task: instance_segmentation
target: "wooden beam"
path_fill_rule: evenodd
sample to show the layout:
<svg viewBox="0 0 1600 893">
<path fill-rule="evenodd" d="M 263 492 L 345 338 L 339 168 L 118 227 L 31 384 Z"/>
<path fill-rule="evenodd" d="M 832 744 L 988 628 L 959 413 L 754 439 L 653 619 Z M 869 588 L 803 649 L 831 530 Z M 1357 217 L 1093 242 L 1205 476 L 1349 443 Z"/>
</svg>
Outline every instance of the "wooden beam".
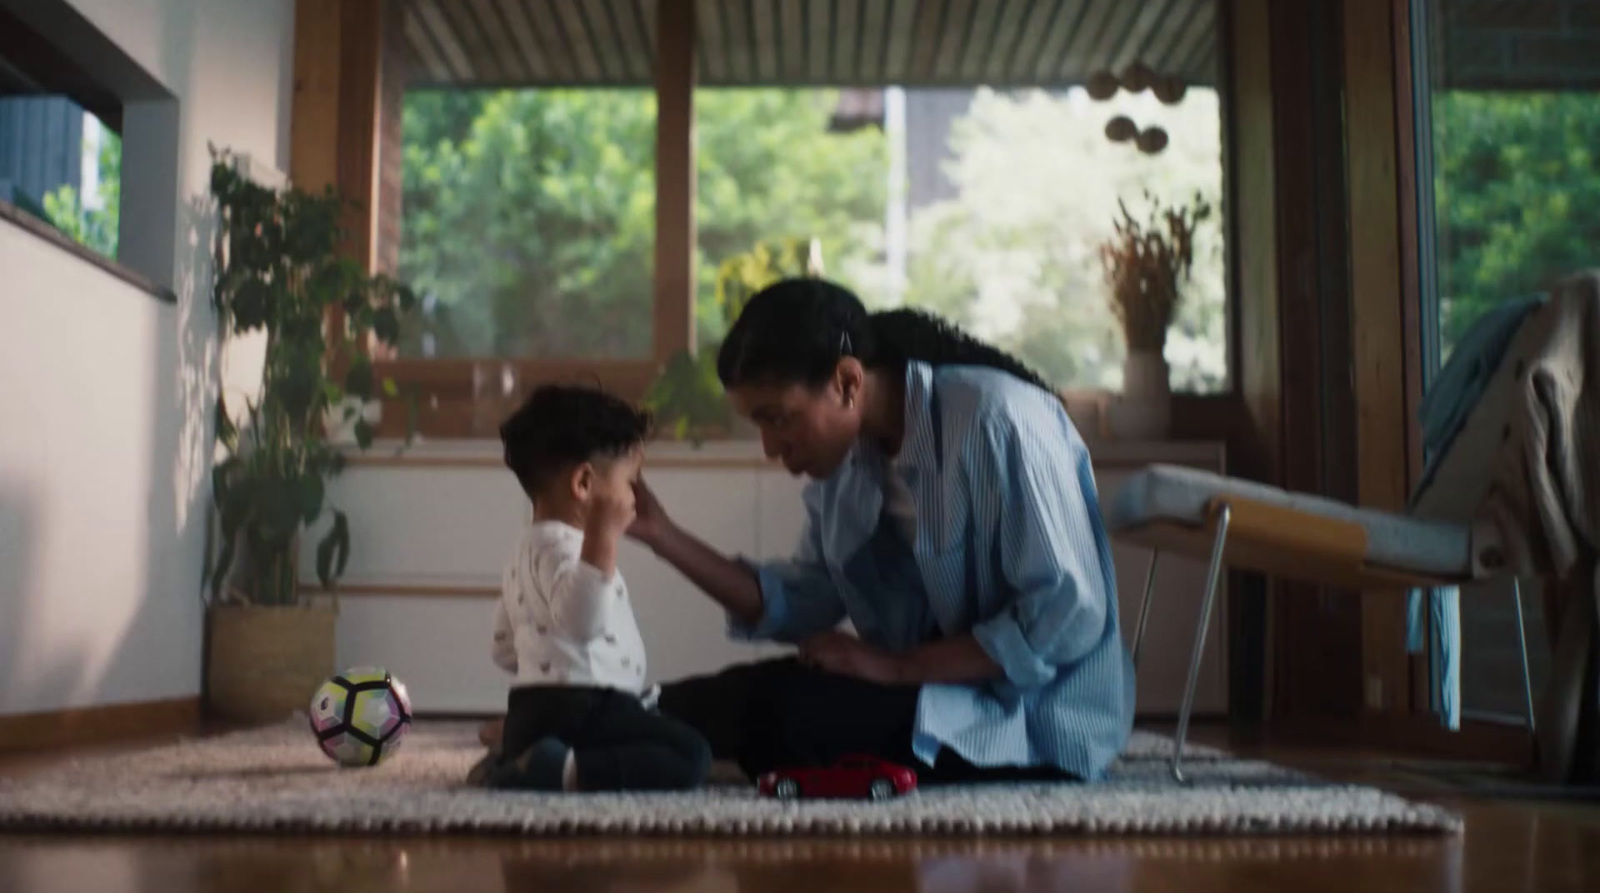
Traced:
<svg viewBox="0 0 1600 893">
<path fill-rule="evenodd" d="M 341 0 L 297 0 L 295 12 L 294 67 L 291 115 L 291 143 L 290 176 L 295 186 L 315 192 L 337 184 L 338 160 Z"/>
<path fill-rule="evenodd" d="M 1359 500 L 1363 506 L 1401 511 L 1406 504 L 1409 463 L 1406 433 L 1409 427 L 1405 371 L 1408 348 L 1404 341 L 1399 185 L 1396 122 L 1396 70 L 1393 0 L 1344 0 L 1344 55 L 1349 212 L 1353 374 L 1355 386 Z M 1405 610 L 1401 591 L 1380 589 L 1363 592 L 1361 617 L 1363 682 L 1366 708 L 1373 713 L 1405 714 L 1411 710 L 1410 667 L 1404 646 Z"/>
<path fill-rule="evenodd" d="M 655 360 L 665 362 L 680 350 L 693 350 L 695 343 L 694 297 L 695 293 L 696 189 L 693 98 L 696 82 L 694 0 L 662 0 L 658 5 L 656 85 L 658 117 L 657 121 L 654 344 Z"/>
<path fill-rule="evenodd" d="M 337 188 L 349 205 L 344 219 L 349 236 L 347 254 L 369 271 L 376 268 L 380 93 L 382 76 L 384 0 L 343 0 L 340 11 L 339 44 L 339 94 Z"/>
</svg>

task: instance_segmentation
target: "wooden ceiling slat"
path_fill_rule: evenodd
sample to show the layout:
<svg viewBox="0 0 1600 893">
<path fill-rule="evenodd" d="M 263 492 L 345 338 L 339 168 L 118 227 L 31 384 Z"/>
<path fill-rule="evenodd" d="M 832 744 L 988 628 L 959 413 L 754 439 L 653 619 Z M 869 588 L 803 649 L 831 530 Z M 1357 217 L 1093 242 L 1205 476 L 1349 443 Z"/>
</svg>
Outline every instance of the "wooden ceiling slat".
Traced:
<svg viewBox="0 0 1600 893">
<path fill-rule="evenodd" d="M 970 73 L 964 68 L 963 73 L 972 78 L 985 80 L 991 83 L 1001 83 L 1007 80 L 1005 75 L 1006 63 L 1012 52 L 1019 36 L 1018 28 L 1028 10 L 1031 0 L 1005 0 L 995 18 L 992 31 Z"/>
<path fill-rule="evenodd" d="M 891 0 L 861 0 L 861 31 L 856 66 L 856 76 L 861 83 L 876 83 L 880 81 L 887 58 L 887 32 Z"/>
<path fill-rule="evenodd" d="M 850 84 L 859 83 L 859 59 L 863 35 L 863 11 L 860 0 L 835 0 L 836 7 L 833 24 L 833 46 L 830 79 L 834 84 Z"/>
<path fill-rule="evenodd" d="M 752 65 L 751 52 L 754 41 L 752 26 L 749 15 L 749 6 L 746 0 L 720 0 L 724 24 L 727 77 L 731 83 L 748 84 L 756 77 Z"/>
<path fill-rule="evenodd" d="M 1044 77 L 1050 80 L 1070 79 L 1081 65 L 1081 60 L 1085 58 L 1098 41 L 1102 40 L 1106 25 L 1114 8 L 1122 0 L 1088 0 L 1087 7 L 1069 42 L 1058 59 L 1055 68 Z"/>
<path fill-rule="evenodd" d="M 952 80 L 959 69 L 965 45 L 973 37 L 972 22 L 974 10 L 974 0 L 946 0 L 947 8 L 935 58 L 933 79 L 940 82 Z"/>
<path fill-rule="evenodd" d="M 1182 0 L 1151 0 L 1142 6 L 1130 32 L 1105 67 L 1118 74 L 1142 56 L 1145 47 L 1160 24 L 1170 16 L 1172 8 Z"/>
<path fill-rule="evenodd" d="M 780 5 L 778 21 L 778 42 L 781 76 L 787 81 L 800 82 L 805 76 L 805 41 L 804 0 L 779 0 Z"/>
<path fill-rule="evenodd" d="M 416 0 L 413 8 L 418 17 L 439 48 L 441 53 L 454 71 L 457 78 L 463 81 L 470 81 L 478 79 L 478 73 L 462 46 L 454 28 L 444 17 L 433 0 Z"/>
<path fill-rule="evenodd" d="M 1184 33 L 1189 23 L 1195 18 L 1199 6 L 1205 0 L 1186 0 L 1169 14 L 1150 42 L 1140 59 L 1155 70 L 1163 71 L 1173 48 Z"/>
<path fill-rule="evenodd" d="M 511 38 L 519 49 L 524 64 L 535 78 L 541 81 L 548 81 L 551 77 L 551 69 L 520 3 L 515 0 L 496 0 L 497 7 L 511 34 Z"/>
<path fill-rule="evenodd" d="M 552 73 L 553 82 L 570 84 L 581 82 L 581 76 L 571 55 L 564 36 L 556 21 L 556 14 L 547 0 L 509 0 L 520 4 L 534 36 L 537 48 L 534 52 L 545 60 Z"/>
<path fill-rule="evenodd" d="M 478 77 L 485 81 L 496 83 L 511 81 L 510 77 L 502 68 L 499 60 L 489 44 L 487 35 L 477 25 L 472 14 L 460 0 L 441 0 L 437 6 L 452 30 Z"/>
<path fill-rule="evenodd" d="M 884 81 L 894 83 L 906 83 L 910 81 L 910 53 L 917 18 L 923 4 L 920 0 L 891 0 L 890 23 L 885 36 L 886 49 L 882 77 Z"/>
<path fill-rule="evenodd" d="M 1215 4 L 1209 0 L 1199 0 L 1199 5 L 1195 16 L 1190 22 L 1182 41 L 1173 49 L 1166 61 L 1165 70 L 1188 77 L 1194 69 L 1198 59 L 1204 55 L 1208 44 L 1215 43 Z"/>
<path fill-rule="evenodd" d="M 1058 86 L 1080 82 L 1095 71 L 1119 71 L 1140 60 L 1161 71 L 1182 74 L 1192 83 L 1214 83 L 1217 46 L 1215 0 L 739 0 L 694 0 L 700 76 L 707 85 L 775 84 L 857 86 L 896 84 L 953 86 L 989 84 Z M 412 82 L 421 85 L 648 85 L 652 80 L 657 0 L 407 0 L 404 15 L 407 57 L 416 60 Z"/>
<path fill-rule="evenodd" d="M 713 83 L 723 83 L 727 77 L 725 62 L 727 57 L 726 40 L 719 0 L 695 0 L 698 60 L 701 79 Z"/>
<path fill-rule="evenodd" d="M 780 36 L 778 32 L 777 11 L 769 0 L 753 0 L 750 8 L 754 38 L 753 63 L 757 80 L 766 83 L 776 82 L 779 78 L 780 60 Z"/>
<path fill-rule="evenodd" d="M 426 31 L 419 17 L 412 15 L 406 15 L 403 26 L 407 44 L 412 57 L 425 69 L 430 82 L 443 83 L 451 80 L 451 70 L 439 50 L 433 39 Z"/>
<path fill-rule="evenodd" d="M 556 34 L 563 39 L 577 65 L 578 73 L 585 81 L 601 80 L 604 74 L 597 54 L 588 36 L 579 10 L 576 5 L 579 0 L 550 0 L 555 13 L 552 19 Z"/>
<path fill-rule="evenodd" d="M 487 45 L 491 48 L 497 64 L 501 71 L 503 79 L 510 82 L 531 80 L 532 74 L 524 63 L 515 45 L 513 36 L 490 0 L 470 0 L 467 6 L 475 25 L 484 35 Z"/>
<path fill-rule="evenodd" d="M 1034 68 L 1044 37 L 1052 27 L 1055 20 L 1062 12 L 1063 0 L 1028 0 L 1028 8 L 1019 28 L 1017 41 L 1010 50 L 1009 57 L 996 60 L 1003 73 L 999 80 L 1010 83 L 1022 83 L 1033 79 Z"/>
<path fill-rule="evenodd" d="M 1059 69 L 1065 46 L 1076 31 L 1084 14 L 1088 0 L 1063 0 L 1043 39 L 1029 75 L 1031 80 L 1038 83 L 1049 83 Z"/>
<path fill-rule="evenodd" d="M 1136 14 L 1144 4 L 1124 3 L 1115 3 L 1099 39 L 1090 45 L 1085 55 L 1074 65 L 1075 73 L 1084 79 L 1091 73 L 1107 69 L 1112 58 L 1129 39 L 1136 24 Z"/>
<path fill-rule="evenodd" d="M 918 82 L 929 81 L 934 70 L 939 40 L 947 14 L 949 0 L 922 0 L 918 4 L 917 22 L 912 43 L 911 64 L 908 76 Z"/>
<path fill-rule="evenodd" d="M 833 42 L 832 0 L 806 0 L 805 17 L 806 76 L 810 83 L 823 83 L 829 79 L 830 52 Z"/>
<path fill-rule="evenodd" d="M 620 43 L 622 56 L 625 63 L 628 78 L 635 83 L 649 83 L 653 80 L 651 58 L 648 47 L 643 36 L 643 27 L 633 3 L 628 0 L 608 0 L 608 12 L 610 21 Z"/>
<path fill-rule="evenodd" d="M 611 83 L 624 84 L 630 80 L 629 65 L 620 36 L 616 33 L 606 0 L 583 0 L 580 7 L 588 32 L 592 39 L 603 67 L 608 73 Z"/>
</svg>

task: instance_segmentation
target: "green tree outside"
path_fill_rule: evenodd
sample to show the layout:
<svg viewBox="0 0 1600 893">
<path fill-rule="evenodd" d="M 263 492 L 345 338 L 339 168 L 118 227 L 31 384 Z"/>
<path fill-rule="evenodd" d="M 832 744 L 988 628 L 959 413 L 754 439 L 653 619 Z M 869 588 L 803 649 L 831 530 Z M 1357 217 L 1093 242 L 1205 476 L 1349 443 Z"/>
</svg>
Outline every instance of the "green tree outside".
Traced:
<svg viewBox="0 0 1600 893">
<path fill-rule="evenodd" d="M 1501 302 L 1544 289 L 1554 279 L 1597 264 L 1600 231 L 1600 97 L 1592 93 L 1507 93 L 1447 91 L 1434 96 L 1435 191 L 1441 339 L 1446 354 L 1473 322 Z"/>
</svg>

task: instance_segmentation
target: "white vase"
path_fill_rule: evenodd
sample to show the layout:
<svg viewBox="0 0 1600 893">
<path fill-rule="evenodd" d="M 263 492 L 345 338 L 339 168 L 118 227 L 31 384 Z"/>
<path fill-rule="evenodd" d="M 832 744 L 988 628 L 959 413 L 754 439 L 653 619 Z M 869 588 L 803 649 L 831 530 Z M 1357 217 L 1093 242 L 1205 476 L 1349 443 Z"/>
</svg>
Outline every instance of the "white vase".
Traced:
<svg viewBox="0 0 1600 893">
<path fill-rule="evenodd" d="M 1122 394 L 1107 407 L 1107 423 L 1112 437 L 1121 441 L 1160 440 L 1169 436 L 1171 419 L 1171 397 L 1168 366 L 1161 351 L 1136 351 L 1128 354 L 1124 362 L 1124 381 Z"/>
</svg>

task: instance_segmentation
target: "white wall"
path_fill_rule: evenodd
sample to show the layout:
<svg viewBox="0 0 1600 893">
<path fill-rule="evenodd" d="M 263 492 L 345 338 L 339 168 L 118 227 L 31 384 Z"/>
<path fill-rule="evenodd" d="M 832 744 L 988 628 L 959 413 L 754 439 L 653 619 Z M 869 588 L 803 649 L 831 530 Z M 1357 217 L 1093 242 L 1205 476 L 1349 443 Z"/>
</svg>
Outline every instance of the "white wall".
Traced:
<svg viewBox="0 0 1600 893">
<path fill-rule="evenodd" d="M 175 104 L 141 103 L 126 110 L 123 229 L 124 257 L 178 294 L 178 305 L 165 304 L 10 224 L 0 220 L 0 319 L 5 320 L 0 365 L 0 714 L 192 696 L 199 691 L 202 630 L 201 584 L 210 450 L 209 421 L 218 363 L 209 299 L 208 142 L 239 150 L 286 170 L 292 64 L 293 0 L 75 0 L 75 7 L 176 96 Z"/>
</svg>

